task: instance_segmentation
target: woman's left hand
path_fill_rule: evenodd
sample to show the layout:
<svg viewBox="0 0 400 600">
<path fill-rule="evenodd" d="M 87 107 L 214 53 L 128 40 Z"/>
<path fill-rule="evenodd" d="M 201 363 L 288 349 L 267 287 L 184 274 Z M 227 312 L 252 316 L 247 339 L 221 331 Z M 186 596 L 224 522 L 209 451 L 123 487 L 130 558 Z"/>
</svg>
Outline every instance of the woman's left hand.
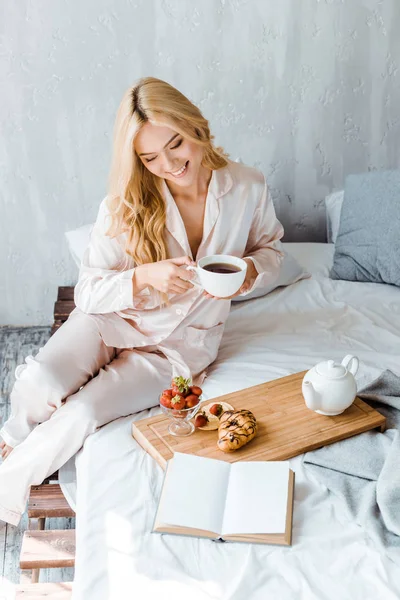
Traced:
<svg viewBox="0 0 400 600">
<path fill-rule="evenodd" d="M 229 297 L 224 298 L 220 298 L 212 295 L 205 291 L 203 295 L 209 298 L 220 299 L 224 300 L 231 299 L 237 296 L 246 292 L 253 284 L 255 280 L 258 275 L 258 272 L 254 265 L 253 261 L 249 258 L 243 258 L 247 264 L 247 268 L 245 280 L 239 290 L 233 295 Z"/>
</svg>

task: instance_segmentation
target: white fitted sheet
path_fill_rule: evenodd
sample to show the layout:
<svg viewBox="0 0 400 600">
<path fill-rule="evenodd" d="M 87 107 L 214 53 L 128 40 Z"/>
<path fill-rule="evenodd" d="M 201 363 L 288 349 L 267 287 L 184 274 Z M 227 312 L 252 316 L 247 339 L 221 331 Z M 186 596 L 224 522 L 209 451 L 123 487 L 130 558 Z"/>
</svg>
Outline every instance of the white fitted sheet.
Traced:
<svg viewBox="0 0 400 600">
<path fill-rule="evenodd" d="M 276 600 L 394 600 L 400 597 L 400 569 L 389 557 L 376 549 L 364 531 L 352 521 L 344 504 L 315 480 L 303 467 L 302 456 L 289 460 L 296 473 L 292 547 L 220 543 L 194 538 L 150 533 L 162 484 L 163 470 L 131 439 L 130 428 L 132 420 L 159 413 L 156 408 L 109 424 L 90 437 L 76 459 L 76 487 L 73 460 L 62 469 L 63 488 L 77 512 L 77 543 L 74 600 L 169 599 Z M 317 362 L 329 358 L 340 360 L 348 353 L 355 353 L 361 361 L 357 380 L 359 388 L 370 382 L 385 368 L 400 374 L 400 289 L 390 286 L 329 280 L 328 276 L 333 254 L 333 245 L 304 243 L 284 245 L 313 276 L 262 298 L 233 305 L 217 360 L 212 366 L 203 387 L 205 397 L 210 398 L 309 368 Z"/>
</svg>

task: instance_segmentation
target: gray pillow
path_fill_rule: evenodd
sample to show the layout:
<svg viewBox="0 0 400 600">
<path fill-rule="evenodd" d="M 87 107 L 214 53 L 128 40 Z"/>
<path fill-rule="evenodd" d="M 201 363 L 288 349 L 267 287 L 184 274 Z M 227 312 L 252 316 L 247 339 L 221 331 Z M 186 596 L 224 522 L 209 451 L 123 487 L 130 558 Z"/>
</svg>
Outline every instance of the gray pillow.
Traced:
<svg viewBox="0 0 400 600">
<path fill-rule="evenodd" d="M 330 273 L 332 279 L 393 284 L 400 287 L 400 170 L 395 170 L 348 176 L 345 183 L 343 206 L 341 211 L 338 235 L 336 241 L 333 266 Z"/>
</svg>

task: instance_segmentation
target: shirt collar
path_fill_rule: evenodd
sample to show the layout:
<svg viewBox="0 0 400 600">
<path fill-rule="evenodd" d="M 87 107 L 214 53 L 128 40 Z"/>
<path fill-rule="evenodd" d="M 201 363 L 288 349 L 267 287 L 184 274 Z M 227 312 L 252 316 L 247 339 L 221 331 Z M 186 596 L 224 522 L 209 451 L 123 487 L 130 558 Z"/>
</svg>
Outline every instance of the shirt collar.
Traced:
<svg viewBox="0 0 400 600">
<path fill-rule="evenodd" d="M 231 173 L 228 166 L 222 168 L 217 170 L 213 170 L 211 181 L 210 179 L 209 191 L 212 191 L 213 195 L 217 199 L 229 192 L 233 185 L 233 181 Z"/>
<path fill-rule="evenodd" d="M 218 170 L 213 170 L 212 173 L 211 179 L 209 184 L 208 193 L 212 192 L 213 196 L 217 199 L 229 192 L 233 185 L 233 179 L 228 165 Z M 163 192 L 164 198 L 167 203 L 173 201 L 173 197 L 166 183 L 165 178 L 162 181 Z"/>
<path fill-rule="evenodd" d="M 233 179 L 228 166 L 217 170 L 213 170 L 208 190 L 203 228 L 203 240 L 199 250 L 208 237 L 219 215 L 218 199 L 228 193 L 233 185 Z M 164 198 L 166 205 L 166 226 L 170 233 L 178 242 L 188 256 L 192 255 L 183 221 L 180 214 L 173 197 L 164 179 L 162 185 Z"/>
</svg>

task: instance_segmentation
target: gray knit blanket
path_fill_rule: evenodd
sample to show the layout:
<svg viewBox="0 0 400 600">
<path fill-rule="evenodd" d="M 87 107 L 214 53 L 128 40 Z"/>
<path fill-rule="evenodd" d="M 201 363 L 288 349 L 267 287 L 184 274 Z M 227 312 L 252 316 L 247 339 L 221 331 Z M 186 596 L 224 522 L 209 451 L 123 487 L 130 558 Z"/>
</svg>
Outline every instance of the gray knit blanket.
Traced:
<svg viewBox="0 0 400 600">
<path fill-rule="evenodd" d="M 333 493 L 343 498 L 353 518 L 366 532 L 375 546 L 386 553 L 391 559 L 400 564 L 400 378 L 391 371 L 386 369 L 375 381 L 356 394 L 387 418 L 387 429 L 383 434 L 375 430 L 361 434 L 305 454 L 304 461 L 306 468 L 312 472 L 315 477 Z"/>
</svg>

